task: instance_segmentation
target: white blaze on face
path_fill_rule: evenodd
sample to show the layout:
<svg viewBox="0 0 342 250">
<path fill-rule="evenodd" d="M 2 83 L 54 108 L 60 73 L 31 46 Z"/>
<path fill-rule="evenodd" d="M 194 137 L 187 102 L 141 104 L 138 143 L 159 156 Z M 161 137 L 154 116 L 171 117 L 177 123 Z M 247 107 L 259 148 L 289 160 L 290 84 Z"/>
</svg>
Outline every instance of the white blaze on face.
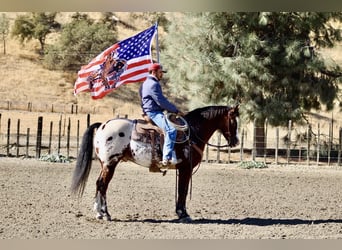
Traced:
<svg viewBox="0 0 342 250">
<path fill-rule="evenodd" d="M 127 147 L 129 145 L 132 128 L 133 126 L 131 121 L 126 119 L 114 119 L 108 121 L 100 126 L 97 131 L 95 136 L 94 145 L 96 153 L 99 158 L 104 164 L 108 164 L 112 160 L 116 160 L 121 157 L 124 151 Z"/>
</svg>

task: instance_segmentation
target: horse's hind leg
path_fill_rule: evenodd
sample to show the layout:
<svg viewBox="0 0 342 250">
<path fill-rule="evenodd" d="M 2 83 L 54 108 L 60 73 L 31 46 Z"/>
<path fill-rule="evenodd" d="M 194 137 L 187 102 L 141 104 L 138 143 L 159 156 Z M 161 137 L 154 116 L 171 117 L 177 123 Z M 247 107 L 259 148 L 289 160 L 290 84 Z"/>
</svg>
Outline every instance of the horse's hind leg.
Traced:
<svg viewBox="0 0 342 250">
<path fill-rule="evenodd" d="M 96 193 L 95 200 L 94 209 L 96 212 L 96 218 L 99 219 L 104 219 L 110 221 L 111 217 L 108 211 L 107 207 L 106 194 L 109 182 L 110 182 L 114 174 L 115 168 L 118 163 L 119 162 L 115 162 L 110 165 L 105 165 L 101 163 L 102 165 L 102 169 L 100 175 L 97 180 L 96 185 Z"/>
</svg>

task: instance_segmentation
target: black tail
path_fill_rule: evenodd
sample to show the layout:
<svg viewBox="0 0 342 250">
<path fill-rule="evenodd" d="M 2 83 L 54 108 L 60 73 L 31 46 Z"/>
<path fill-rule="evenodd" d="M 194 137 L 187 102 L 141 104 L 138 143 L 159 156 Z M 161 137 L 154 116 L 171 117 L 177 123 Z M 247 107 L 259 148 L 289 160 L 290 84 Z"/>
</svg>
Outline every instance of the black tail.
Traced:
<svg viewBox="0 0 342 250">
<path fill-rule="evenodd" d="M 90 171 L 92 162 L 93 144 L 94 130 L 98 128 L 102 123 L 94 123 L 86 130 L 83 136 L 82 142 L 78 156 L 72 179 L 71 188 L 71 192 L 78 195 L 80 198 L 83 194 L 84 190 Z"/>
</svg>

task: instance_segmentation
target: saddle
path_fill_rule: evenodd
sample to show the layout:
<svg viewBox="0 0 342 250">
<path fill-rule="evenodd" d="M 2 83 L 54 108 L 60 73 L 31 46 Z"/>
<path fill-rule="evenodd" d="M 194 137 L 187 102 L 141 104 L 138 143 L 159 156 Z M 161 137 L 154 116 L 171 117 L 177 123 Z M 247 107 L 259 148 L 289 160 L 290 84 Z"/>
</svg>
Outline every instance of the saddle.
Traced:
<svg viewBox="0 0 342 250">
<path fill-rule="evenodd" d="M 134 124 L 134 128 L 132 131 L 132 135 L 131 135 L 133 140 L 140 141 L 146 143 L 150 143 L 154 140 L 156 135 L 159 135 L 160 137 L 164 137 L 164 134 L 162 129 L 155 125 L 145 120 L 139 119 L 133 120 Z"/>
<path fill-rule="evenodd" d="M 158 166 L 160 163 L 162 156 L 162 151 L 164 143 L 164 134 L 163 130 L 156 125 L 154 123 L 147 115 L 143 115 L 143 119 L 138 119 L 134 120 L 134 129 L 132 130 L 131 139 L 137 141 L 152 145 L 152 163 L 149 169 L 151 173 L 152 172 L 161 172 Z M 184 140 L 184 133 L 179 133 L 178 130 L 176 141 L 180 141 Z"/>
</svg>

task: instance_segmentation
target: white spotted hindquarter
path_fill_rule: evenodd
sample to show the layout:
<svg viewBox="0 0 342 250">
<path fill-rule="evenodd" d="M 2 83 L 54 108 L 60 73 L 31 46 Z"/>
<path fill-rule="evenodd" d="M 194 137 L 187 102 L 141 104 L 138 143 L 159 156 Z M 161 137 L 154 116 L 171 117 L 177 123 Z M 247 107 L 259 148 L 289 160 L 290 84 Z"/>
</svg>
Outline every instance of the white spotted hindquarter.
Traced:
<svg viewBox="0 0 342 250">
<path fill-rule="evenodd" d="M 133 127 L 131 121 L 127 119 L 114 119 L 106 122 L 101 125 L 96 132 L 94 143 L 95 151 L 101 162 L 106 165 L 109 165 L 111 161 L 119 161 L 122 157 L 125 151 L 130 144 L 131 132 Z"/>
<path fill-rule="evenodd" d="M 152 163 L 152 149 L 153 151 L 151 144 L 146 143 L 137 141 L 131 140 L 130 145 L 133 161 L 137 164 L 144 167 L 150 167 Z"/>
</svg>

